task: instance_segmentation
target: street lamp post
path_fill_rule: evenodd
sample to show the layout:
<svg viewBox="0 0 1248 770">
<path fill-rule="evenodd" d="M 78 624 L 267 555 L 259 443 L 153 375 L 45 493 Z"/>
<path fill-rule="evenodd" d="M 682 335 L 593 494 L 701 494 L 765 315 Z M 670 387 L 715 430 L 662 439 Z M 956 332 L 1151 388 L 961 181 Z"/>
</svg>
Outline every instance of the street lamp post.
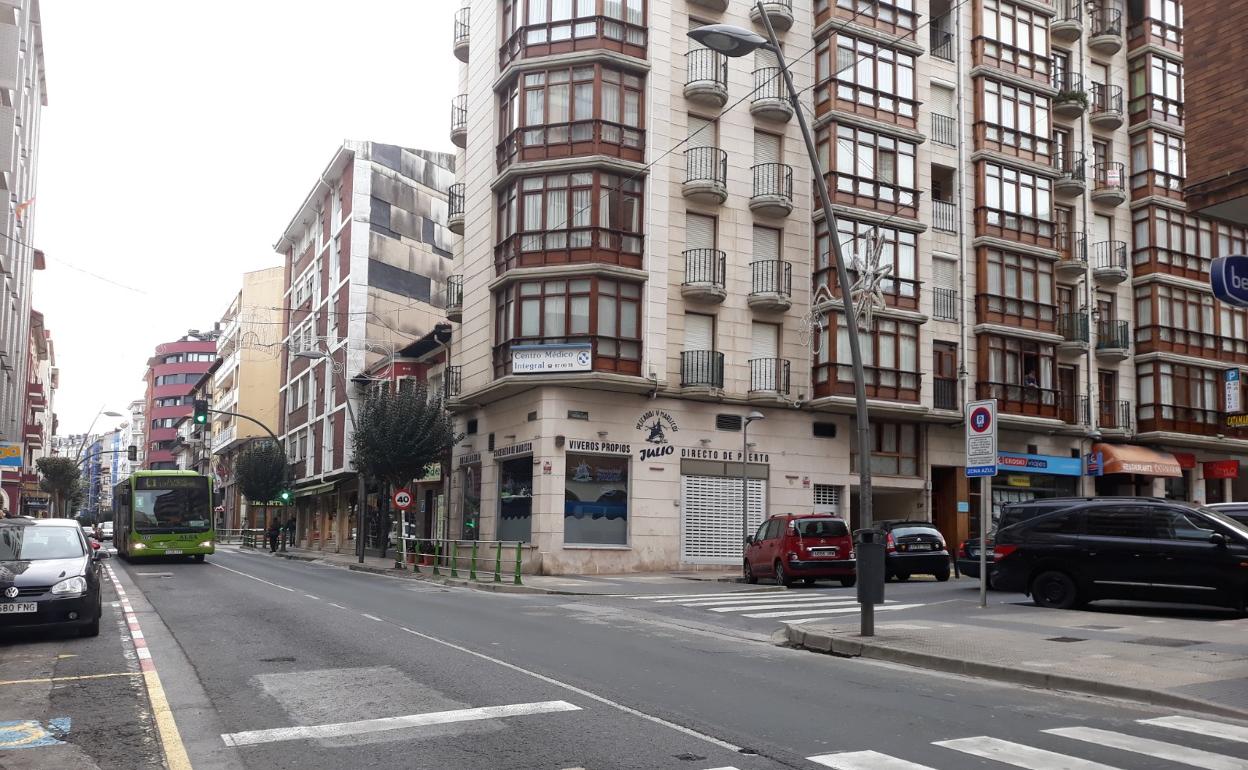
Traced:
<svg viewBox="0 0 1248 770">
<path fill-rule="evenodd" d="M 93 419 L 84 436 L 75 456 L 75 461 L 81 460 L 83 450 L 85 450 L 87 441 L 96 423 L 101 416 L 116 417 L 123 417 L 121 413 L 114 411 L 108 411 L 102 406 L 100 410 Z"/>
<path fill-rule="evenodd" d="M 743 441 L 741 481 L 742 485 L 742 537 L 743 559 L 743 572 L 748 572 L 748 568 L 745 564 L 744 551 L 749 534 L 748 515 L 748 466 L 747 462 L 748 452 L 748 428 L 751 422 L 765 419 L 765 415 L 758 411 L 751 411 L 743 420 Z"/>
<path fill-rule="evenodd" d="M 366 511 L 366 486 L 364 474 L 357 464 L 357 514 L 356 541 L 355 545 L 358 564 L 364 562 L 364 539 Z M 343 392 L 346 398 L 347 411 L 352 427 L 353 434 L 358 431 L 358 423 L 352 407 L 348 383 L 346 378 L 345 367 L 338 368 L 328 352 L 319 350 L 305 350 L 293 354 L 298 357 L 315 360 L 327 360 L 330 369 L 335 373 L 342 375 L 343 385 Z"/>
<path fill-rule="evenodd" d="M 825 181 L 825 174 L 819 159 L 816 146 L 783 52 L 762 2 L 755 5 L 768 33 L 766 38 L 750 30 L 727 24 L 706 25 L 692 30 L 687 34 L 708 48 L 730 57 L 740 57 L 762 48 L 774 53 L 806 146 L 811 169 L 815 176 L 815 187 L 820 201 L 834 258 L 838 283 L 841 289 L 844 315 L 853 372 L 856 410 L 859 488 L 859 524 L 861 529 L 868 530 L 873 526 L 870 428 L 866 397 L 865 376 L 860 345 L 857 320 L 846 267 L 839 238 L 839 231 Z M 869 603 L 863 602 L 863 631 L 867 632 Z M 860 597 L 870 595 L 862 587 L 859 593 Z"/>
</svg>

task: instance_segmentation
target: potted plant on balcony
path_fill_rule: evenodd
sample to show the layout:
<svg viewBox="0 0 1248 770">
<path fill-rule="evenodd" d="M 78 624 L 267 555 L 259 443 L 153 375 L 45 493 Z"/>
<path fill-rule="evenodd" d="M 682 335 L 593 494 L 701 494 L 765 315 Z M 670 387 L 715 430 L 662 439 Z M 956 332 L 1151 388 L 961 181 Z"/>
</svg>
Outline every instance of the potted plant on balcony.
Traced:
<svg viewBox="0 0 1248 770">
<path fill-rule="evenodd" d="M 1088 94 L 1082 90 L 1073 90 L 1060 90 L 1054 98 L 1054 104 L 1059 104 L 1077 102 L 1080 106 L 1081 110 L 1086 110 L 1088 106 Z"/>
</svg>

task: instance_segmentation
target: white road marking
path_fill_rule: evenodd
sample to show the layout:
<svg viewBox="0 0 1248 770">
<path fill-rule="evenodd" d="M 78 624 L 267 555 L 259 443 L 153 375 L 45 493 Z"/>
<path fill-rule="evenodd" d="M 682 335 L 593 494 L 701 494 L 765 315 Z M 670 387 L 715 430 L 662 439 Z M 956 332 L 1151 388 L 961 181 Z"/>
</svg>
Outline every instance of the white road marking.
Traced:
<svg viewBox="0 0 1248 770">
<path fill-rule="evenodd" d="M 319 738 L 333 738 L 374 733 L 406 728 L 538 714 L 582 710 L 576 706 L 565 701 L 542 702 L 475 708 L 310 726 L 300 726 L 222 734 L 223 741 L 228 745 L 237 747 L 286 741 Z"/>
<path fill-rule="evenodd" d="M 320 600 L 319 597 L 309 594 L 304 594 L 305 597 L 314 600 Z"/>
<path fill-rule="evenodd" d="M 365 613 L 361 613 L 362 616 L 368 619 L 379 622 L 385 622 L 381 618 Z"/>
<path fill-rule="evenodd" d="M 831 609 L 804 609 L 746 614 L 742 617 L 753 618 L 776 618 L 795 617 L 811 615 L 822 615 L 837 614 L 849 612 L 855 612 L 859 609 L 856 605 Z M 901 604 L 897 605 L 890 605 L 878 606 L 875 611 L 879 612 L 907 609 L 925 606 L 922 604 Z"/>
<path fill-rule="evenodd" d="M 327 605 L 340 609 L 346 610 L 349 609 L 342 605 L 335 603 L 331 602 Z"/>
<path fill-rule="evenodd" d="M 938 742 L 932 744 L 946 748 L 1029 770 L 1118 770 L 1111 766 L 1021 744 L 985 736 L 981 736 Z"/>
<path fill-rule="evenodd" d="M 927 766 L 918 764 L 873 751 L 860 751 L 834 754 L 829 754 L 807 757 L 808 761 L 838 770 L 933 770 Z"/>
<path fill-rule="evenodd" d="M 752 611 L 757 610 L 786 609 L 796 609 L 800 611 L 811 609 L 857 605 L 857 601 L 852 599 L 837 601 L 830 601 L 826 600 L 812 603 L 795 603 L 791 602 L 785 603 L 751 604 L 742 606 L 712 607 L 707 608 L 709 611 L 719 613 Z"/>
<path fill-rule="evenodd" d="M 636 600 L 642 600 L 646 601 L 657 600 L 666 600 L 685 599 L 692 600 L 700 598 L 706 599 L 717 598 L 739 598 L 753 594 L 784 593 L 780 591 L 738 591 L 730 593 L 710 594 L 686 594 L 664 595 L 638 595 L 630 597 Z"/>
<path fill-rule="evenodd" d="M 271 582 L 224 566 L 214 561 L 208 563 L 214 566 L 244 577 L 290 592 L 295 592 L 294 589 L 279 585 Z"/>
<path fill-rule="evenodd" d="M 715 737 L 646 713 L 580 688 L 502 660 L 406 627 L 400 627 L 402 631 L 434 643 L 459 651 L 544 682 L 564 689 L 631 715 L 699 739 L 733 752 L 741 752 L 741 747 Z"/>
<path fill-rule="evenodd" d="M 1207 770 L 1248 770 L 1248 761 L 1216 753 L 1097 728 L 1083 727 L 1045 729 L 1046 733 L 1155 757 Z"/>
<path fill-rule="evenodd" d="M 762 601 L 771 601 L 797 603 L 804 602 L 832 601 L 841 598 L 853 598 L 845 594 L 840 597 L 832 595 L 813 595 L 809 594 L 787 597 L 781 593 L 777 592 L 773 594 L 754 595 L 747 598 L 719 599 L 706 600 L 702 599 L 692 600 L 662 600 L 654 603 L 663 604 L 675 604 L 689 607 L 707 605 L 720 605 L 745 604 Z"/>
<path fill-rule="evenodd" d="M 1179 716 L 1169 716 L 1151 719 L 1137 720 L 1140 724 L 1163 727 L 1243 743 L 1248 743 L 1248 727 L 1209 720 Z"/>
</svg>

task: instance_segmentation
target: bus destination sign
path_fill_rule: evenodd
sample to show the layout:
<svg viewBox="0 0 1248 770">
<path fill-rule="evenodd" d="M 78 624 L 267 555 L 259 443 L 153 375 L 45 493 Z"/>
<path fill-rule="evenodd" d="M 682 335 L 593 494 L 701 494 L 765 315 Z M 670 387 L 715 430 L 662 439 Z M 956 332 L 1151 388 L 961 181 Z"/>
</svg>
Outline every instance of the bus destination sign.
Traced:
<svg viewBox="0 0 1248 770">
<path fill-rule="evenodd" d="M 196 489 L 204 487 L 206 483 L 206 479 L 202 477 L 148 477 L 144 476 L 136 478 L 136 488 L 141 489 Z"/>
</svg>

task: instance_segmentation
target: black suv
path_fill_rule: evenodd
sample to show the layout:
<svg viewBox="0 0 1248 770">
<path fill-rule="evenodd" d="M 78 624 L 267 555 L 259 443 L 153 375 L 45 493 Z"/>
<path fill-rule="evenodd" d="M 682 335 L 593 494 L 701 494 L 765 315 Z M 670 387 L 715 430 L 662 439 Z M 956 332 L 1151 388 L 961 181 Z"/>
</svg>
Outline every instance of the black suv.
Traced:
<svg viewBox="0 0 1248 770">
<path fill-rule="evenodd" d="M 950 557 L 943 536 L 931 522 L 921 521 L 881 521 L 877 526 L 886 533 L 886 575 L 905 582 L 914 574 L 931 574 L 939 581 L 948 581 L 951 571 Z"/>
<path fill-rule="evenodd" d="M 997 533 L 991 577 L 995 588 L 1029 594 L 1041 607 L 1070 608 L 1100 599 L 1181 602 L 1225 606 L 1244 612 L 1248 597 L 1248 527 L 1213 510 L 1158 498 L 1108 498 L 1087 500 L 1001 528 Z"/>
</svg>

